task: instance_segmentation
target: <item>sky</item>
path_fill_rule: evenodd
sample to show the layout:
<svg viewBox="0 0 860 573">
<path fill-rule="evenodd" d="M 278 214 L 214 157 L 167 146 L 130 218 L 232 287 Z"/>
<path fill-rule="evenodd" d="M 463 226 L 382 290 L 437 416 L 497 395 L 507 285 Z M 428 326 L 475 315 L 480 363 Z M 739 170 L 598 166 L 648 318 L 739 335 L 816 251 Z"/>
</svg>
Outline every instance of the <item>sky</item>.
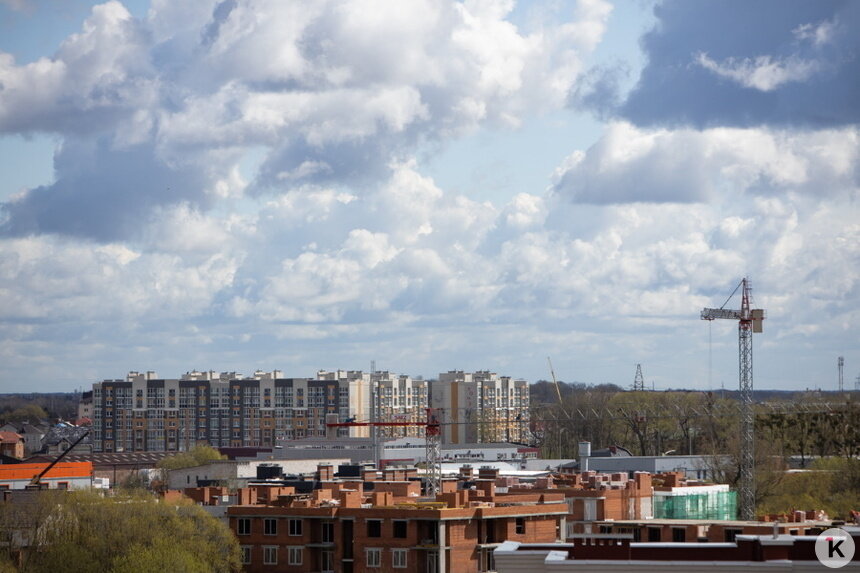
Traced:
<svg viewBox="0 0 860 573">
<path fill-rule="evenodd" d="M 548 356 L 560 380 L 631 386 L 639 363 L 647 386 L 706 390 L 738 387 L 737 323 L 699 320 L 702 307 L 721 307 L 743 277 L 751 280 L 754 306 L 767 310 L 763 333 L 754 336 L 754 384 L 759 389 L 837 389 L 837 356 L 845 357 L 844 385 L 852 389 L 860 369 L 860 2 L 826 0 L 706 0 L 450 1 L 117 0 L 0 0 L 0 392 L 69 391 L 136 370 L 173 378 L 193 369 L 242 372 L 279 369 L 288 377 L 313 376 L 318 369 L 381 369 L 428 378 L 449 370 L 488 370 L 532 381 L 549 378 Z"/>
</svg>

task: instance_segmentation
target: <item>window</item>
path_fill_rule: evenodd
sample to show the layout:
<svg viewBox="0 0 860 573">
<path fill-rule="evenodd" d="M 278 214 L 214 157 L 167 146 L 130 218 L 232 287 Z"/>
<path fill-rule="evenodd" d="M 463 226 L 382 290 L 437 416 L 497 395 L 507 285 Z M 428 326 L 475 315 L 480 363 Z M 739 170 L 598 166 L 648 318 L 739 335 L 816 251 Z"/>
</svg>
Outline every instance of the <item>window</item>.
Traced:
<svg viewBox="0 0 860 573">
<path fill-rule="evenodd" d="M 515 533 L 518 534 L 525 534 L 525 519 L 523 518 L 516 518 L 515 523 Z"/>
<path fill-rule="evenodd" d="M 322 542 L 326 543 L 330 543 L 334 542 L 334 523 L 330 522 L 322 522 Z"/>
<path fill-rule="evenodd" d="M 334 552 L 330 551 L 321 551 L 321 569 L 322 573 L 334 573 Z"/>
<path fill-rule="evenodd" d="M 673 542 L 686 542 L 686 529 L 682 528 L 673 528 L 672 531 Z"/>
<path fill-rule="evenodd" d="M 657 527 L 648 527 L 648 542 L 661 542 L 661 528 Z"/>
<path fill-rule="evenodd" d="M 289 519 L 289 536 L 302 536 L 302 519 Z"/>
<path fill-rule="evenodd" d="M 393 538 L 407 538 L 407 526 L 408 522 L 404 520 L 394 520 L 393 523 Z"/>
<path fill-rule="evenodd" d="M 250 518 L 237 518 L 237 535 L 250 535 L 251 531 L 251 522 Z"/>
<path fill-rule="evenodd" d="M 251 564 L 251 546 L 241 546 L 241 559 L 243 564 Z"/>
<path fill-rule="evenodd" d="M 277 558 L 278 546 L 263 546 L 263 560 L 264 564 L 271 565 L 277 565 Z"/>
<path fill-rule="evenodd" d="M 369 568 L 377 568 L 381 566 L 381 556 L 382 550 L 379 548 L 368 548 L 366 555 L 366 566 Z"/>
<path fill-rule="evenodd" d="M 277 518 L 265 518 L 264 521 L 264 535 L 277 535 Z"/>
<path fill-rule="evenodd" d="M 734 542 L 738 534 L 742 533 L 742 529 L 738 529 L 726 528 L 724 531 L 724 540 L 727 542 Z"/>
<path fill-rule="evenodd" d="M 288 562 L 289 565 L 303 565 L 303 547 L 289 547 Z"/>
<path fill-rule="evenodd" d="M 392 557 L 392 564 L 394 568 L 407 568 L 407 559 L 408 549 L 394 549 Z"/>
<path fill-rule="evenodd" d="M 381 537 L 381 520 L 366 520 L 367 526 L 367 537 L 374 538 Z"/>
</svg>

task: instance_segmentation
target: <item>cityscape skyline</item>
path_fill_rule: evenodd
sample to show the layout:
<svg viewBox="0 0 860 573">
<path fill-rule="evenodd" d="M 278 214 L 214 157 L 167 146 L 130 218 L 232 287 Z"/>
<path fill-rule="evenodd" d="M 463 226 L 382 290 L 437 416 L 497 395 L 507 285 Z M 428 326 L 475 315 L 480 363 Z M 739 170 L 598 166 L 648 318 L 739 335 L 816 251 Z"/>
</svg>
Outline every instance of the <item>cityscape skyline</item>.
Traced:
<svg viewBox="0 0 860 573">
<path fill-rule="evenodd" d="M 221 371 L 281 369 L 290 375 L 346 366 L 428 376 L 451 369 L 496 371 L 532 382 L 550 379 L 548 356 L 560 380 L 631 387 L 639 363 L 647 388 L 737 389 L 739 336 L 733 321 L 700 321 L 702 308 L 719 308 L 743 277 L 751 279 L 754 307 L 767 310 L 762 333 L 753 336 L 755 389 L 837 389 L 837 357 L 844 357 L 845 388 L 853 390 L 860 368 L 860 52 L 860 4 L 834 1 L 764 0 L 751 3 L 577 0 L 549 3 L 408 1 L 381 8 L 358 0 L 301 5 L 275 0 L 205 0 L 191 4 L 152 0 L 96 1 L 0 0 L 0 376 L 1 392 L 68 391 L 139 368 L 178 373 L 199 366 Z"/>
</svg>

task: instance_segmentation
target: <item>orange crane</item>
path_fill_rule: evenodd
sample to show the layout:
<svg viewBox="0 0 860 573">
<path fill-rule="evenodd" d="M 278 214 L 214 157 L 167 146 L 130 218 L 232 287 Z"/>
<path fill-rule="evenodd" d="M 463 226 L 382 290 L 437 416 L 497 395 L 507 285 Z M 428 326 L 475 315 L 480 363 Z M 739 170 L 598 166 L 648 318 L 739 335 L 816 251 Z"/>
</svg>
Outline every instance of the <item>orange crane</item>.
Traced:
<svg viewBox="0 0 860 573">
<path fill-rule="evenodd" d="M 441 436 L 441 427 L 438 417 L 439 408 L 426 408 L 426 421 L 422 422 L 360 422 L 352 421 L 327 423 L 326 426 L 331 428 L 346 427 L 388 427 L 423 426 L 425 430 L 426 490 L 427 497 L 434 497 L 437 493 L 441 493 L 441 446 L 440 442 Z"/>
</svg>

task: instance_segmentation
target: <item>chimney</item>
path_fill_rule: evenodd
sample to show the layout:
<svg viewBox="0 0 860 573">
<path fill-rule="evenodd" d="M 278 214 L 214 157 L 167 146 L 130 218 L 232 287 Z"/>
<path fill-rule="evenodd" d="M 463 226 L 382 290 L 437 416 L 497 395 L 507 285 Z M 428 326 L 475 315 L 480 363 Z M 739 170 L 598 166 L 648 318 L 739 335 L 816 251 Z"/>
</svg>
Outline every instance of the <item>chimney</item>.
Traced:
<svg viewBox="0 0 860 573">
<path fill-rule="evenodd" d="M 393 505 L 394 496 L 392 492 L 384 491 L 386 492 L 374 492 L 372 495 L 372 505 L 379 507 L 389 506 Z"/>
<path fill-rule="evenodd" d="M 334 472 L 333 465 L 329 464 L 319 464 L 317 469 L 318 479 L 321 481 L 330 481 L 334 479 Z"/>
<path fill-rule="evenodd" d="M 500 472 L 498 468 L 495 468 L 491 466 L 483 466 L 479 468 L 478 479 L 485 480 L 493 480 L 495 481 L 498 477 Z"/>
<path fill-rule="evenodd" d="M 356 491 L 340 491 L 340 508 L 360 508 L 362 499 L 360 492 Z"/>
</svg>

